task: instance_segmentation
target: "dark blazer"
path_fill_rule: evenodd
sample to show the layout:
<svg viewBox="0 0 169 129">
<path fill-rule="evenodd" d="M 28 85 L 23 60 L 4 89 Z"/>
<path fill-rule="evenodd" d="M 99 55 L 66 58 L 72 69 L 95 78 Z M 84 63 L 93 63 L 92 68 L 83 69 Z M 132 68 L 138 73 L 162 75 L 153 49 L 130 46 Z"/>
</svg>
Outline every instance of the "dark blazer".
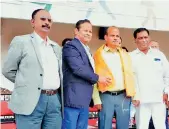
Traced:
<svg viewBox="0 0 169 129">
<path fill-rule="evenodd" d="M 63 63 L 62 67 L 63 73 L 63 77 L 64 97 L 64 105 L 70 107 L 81 108 L 86 107 L 88 108 L 92 97 L 93 89 L 93 84 L 95 84 L 98 80 L 98 75 L 94 73 L 94 71 L 91 64 L 86 52 L 80 41 L 78 39 L 74 38 L 71 42 L 67 43 L 63 48 Z"/>
</svg>

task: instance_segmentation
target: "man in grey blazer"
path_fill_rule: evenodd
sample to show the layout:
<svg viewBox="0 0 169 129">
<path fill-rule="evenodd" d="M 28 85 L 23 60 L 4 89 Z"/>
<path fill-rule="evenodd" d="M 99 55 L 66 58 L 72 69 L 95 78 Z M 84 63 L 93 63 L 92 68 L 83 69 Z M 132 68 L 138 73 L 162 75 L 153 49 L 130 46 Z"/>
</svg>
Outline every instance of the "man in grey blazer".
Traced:
<svg viewBox="0 0 169 129">
<path fill-rule="evenodd" d="M 31 34 L 20 36 L 16 36 L 12 41 L 9 48 L 8 54 L 6 58 L 2 72 L 5 77 L 11 81 L 15 83 L 14 88 L 9 106 L 15 114 L 17 129 L 60 129 L 62 121 L 61 108 L 63 104 L 63 100 L 62 73 L 61 66 L 62 68 L 61 59 L 61 47 L 56 43 L 47 38 L 51 28 L 52 22 L 49 12 L 43 9 L 38 9 L 33 12 L 31 22 L 34 32 Z"/>
</svg>

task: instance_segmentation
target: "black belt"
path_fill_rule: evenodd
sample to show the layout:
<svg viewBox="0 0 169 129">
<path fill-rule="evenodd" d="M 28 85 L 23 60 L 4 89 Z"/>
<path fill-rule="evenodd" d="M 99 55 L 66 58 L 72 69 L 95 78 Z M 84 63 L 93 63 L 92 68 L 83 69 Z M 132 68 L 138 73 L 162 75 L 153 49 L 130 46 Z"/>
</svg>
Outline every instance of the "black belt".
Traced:
<svg viewBox="0 0 169 129">
<path fill-rule="evenodd" d="M 123 90 L 119 91 L 111 91 L 113 92 L 109 91 L 104 92 L 104 94 L 108 94 L 117 96 L 118 95 L 126 92 L 126 90 Z"/>
<path fill-rule="evenodd" d="M 41 90 L 42 95 L 43 94 L 45 94 L 50 95 L 48 96 L 55 95 L 57 92 L 57 90 Z"/>
</svg>

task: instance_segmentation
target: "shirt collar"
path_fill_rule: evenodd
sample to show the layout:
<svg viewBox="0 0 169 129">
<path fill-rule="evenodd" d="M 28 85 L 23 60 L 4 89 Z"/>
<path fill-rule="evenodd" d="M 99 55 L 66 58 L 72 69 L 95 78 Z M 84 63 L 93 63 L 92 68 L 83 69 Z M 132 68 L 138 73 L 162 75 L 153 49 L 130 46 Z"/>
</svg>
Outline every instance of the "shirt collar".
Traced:
<svg viewBox="0 0 169 129">
<path fill-rule="evenodd" d="M 75 37 L 75 39 L 79 40 L 82 45 L 85 49 L 90 50 L 89 46 L 84 44 L 85 43 L 82 43 L 79 39 Z"/>
<path fill-rule="evenodd" d="M 138 48 L 134 51 L 136 51 L 136 55 L 137 54 L 144 53 L 138 49 Z M 148 53 L 152 52 L 152 48 L 150 47 L 147 53 Z"/>
<path fill-rule="evenodd" d="M 56 45 L 56 44 L 52 42 L 49 38 L 50 37 L 47 37 L 47 41 L 43 40 L 34 30 L 34 34 L 36 39 L 39 44 L 41 44 L 47 42 L 47 45 Z"/>
<path fill-rule="evenodd" d="M 105 45 L 104 44 L 104 48 L 103 48 L 105 52 L 113 52 L 111 53 L 117 52 L 117 49 L 112 49 L 108 47 Z"/>
<path fill-rule="evenodd" d="M 90 50 L 89 46 L 84 44 L 81 42 L 81 43 L 83 46 L 84 47 L 88 50 Z"/>
</svg>

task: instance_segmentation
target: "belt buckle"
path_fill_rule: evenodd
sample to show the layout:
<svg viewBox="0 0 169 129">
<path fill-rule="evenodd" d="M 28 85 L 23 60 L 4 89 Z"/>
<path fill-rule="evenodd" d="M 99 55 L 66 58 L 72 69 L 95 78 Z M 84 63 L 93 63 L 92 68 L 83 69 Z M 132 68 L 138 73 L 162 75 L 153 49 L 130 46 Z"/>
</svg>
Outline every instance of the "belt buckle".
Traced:
<svg viewBox="0 0 169 129">
<path fill-rule="evenodd" d="M 46 90 L 46 94 L 50 96 L 53 95 L 54 91 L 52 90 Z"/>
<path fill-rule="evenodd" d="M 119 94 L 116 92 L 111 92 L 111 95 L 113 95 L 117 96 Z"/>
<path fill-rule="evenodd" d="M 118 92 L 115 92 L 116 97 L 118 94 Z"/>
<path fill-rule="evenodd" d="M 111 95 L 113 95 L 117 96 L 118 94 L 118 92 L 112 92 Z"/>
</svg>

